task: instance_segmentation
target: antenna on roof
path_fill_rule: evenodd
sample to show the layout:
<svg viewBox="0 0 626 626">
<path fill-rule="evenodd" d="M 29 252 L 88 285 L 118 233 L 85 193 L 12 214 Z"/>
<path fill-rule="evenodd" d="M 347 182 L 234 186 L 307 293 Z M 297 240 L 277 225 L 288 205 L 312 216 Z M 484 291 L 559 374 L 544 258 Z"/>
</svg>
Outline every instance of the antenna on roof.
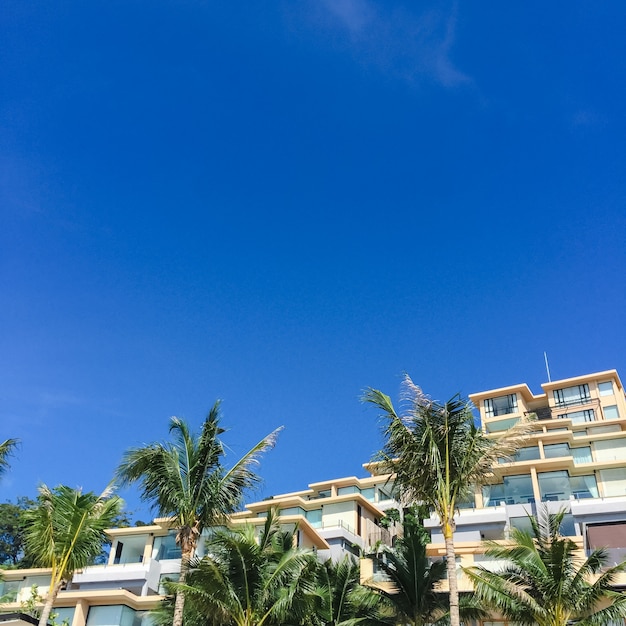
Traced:
<svg viewBox="0 0 626 626">
<path fill-rule="evenodd" d="M 547 373 L 548 378 L 548 382 L 551 382 L 550 370 L 549 368 L 548 359 L 546 351 L 544 351 L 544 357 L 545 365 Z"/>
</svg>

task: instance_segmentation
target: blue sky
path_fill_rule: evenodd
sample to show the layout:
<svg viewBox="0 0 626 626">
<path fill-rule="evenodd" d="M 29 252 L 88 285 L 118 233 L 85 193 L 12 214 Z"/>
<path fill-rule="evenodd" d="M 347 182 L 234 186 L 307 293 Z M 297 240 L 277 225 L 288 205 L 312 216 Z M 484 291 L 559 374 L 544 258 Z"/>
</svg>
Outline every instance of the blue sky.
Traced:
<svg viewBox="0 0 626 626">
<path fill-rule="evenodd" d="M 358 402 L 363 387 L 374 386 L 396 397 L 404 371 L 437 400 L 525 381 L 537 393 L 546 378 L 542 352 L 547 350 L 554 379 L 614 368 L 626 376 L 626 117 L 626 5 L 622 2 L 428 3 L 363 0 L 239 2 L 153 1 L 40 2 L 5 0 L 0 19 L 0 438 L 20 437 L 22 445 L 0 487 L 1 500 L 34 493 L 39 482 L 103 489 L 126 448 L 165 438 L 171 414 L 199 425 L 214 400 L 221 397 L 231 461 L 274 428 L 285 425 L 277 446 L 261 463 L 264 486 L 254 498 L 304 488 L 309 482 L 357 474 L 381 444 L 375 412 Z M 129 508 L 137 510 L 136 495 L 128 490 Z"/>
</svg>

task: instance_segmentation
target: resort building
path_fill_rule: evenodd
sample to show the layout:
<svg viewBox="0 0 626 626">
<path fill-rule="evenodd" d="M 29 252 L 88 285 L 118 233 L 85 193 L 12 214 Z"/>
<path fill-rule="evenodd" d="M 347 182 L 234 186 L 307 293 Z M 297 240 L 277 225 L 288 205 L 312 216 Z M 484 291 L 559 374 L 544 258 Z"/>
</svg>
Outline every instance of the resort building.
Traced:
<svg viewBox="0 0 626 626">
<path fill-rule="evenodd" d="M 534 395 L 525 383 L 469 395 L 478 411 L 484 433 L 495 437 L 524 417 L 534 414 L 533 430 L 514 458 L 502 458 L 494 469 L 492 484 L 475 491 L 474 498 L 461 506 L 456 517 L 455 546 L 459 565 L 485 564 L 483 539 L 505 540 L 511 528 L 524 527 L 540 502 L 555 510 L 567 508 L 566 524 L 563 529 L 584 550 L 608 546 L 613 563 L 626 559 L 626 400 L 623 386 L 615 370 L 544 383 L 541 394 Z M 70 626 L 141 626 L 150 620 L 146 613 L 160 603 L 165 580 L 176 580 L 180 567 L 180 550 L 175 543 L 175 532 L 165 519 L 159 519 L 149 526 L 109 530 L 112 544 L 107 564 L 84 568 L 60 594 L 55 607 L 57 625 L 66 620 Z M 320 559 L 338 559 L 349 553 L 356 558 L 373 552 L 381 544 L 391 544 L 399 528 L 380 524 L 387 510 L 401 506 L 392 497 L 392 476 L 377 473 L 376 463 L 363 465 L 369 476 L 344 478 L 313 483 L 306 490 L 276 496 L 247 505 L 245 510 L 232 516 L 230 524 L 262 526 L 270 510 L 277 510 L 284 528 L 297 528 L 297 544 L 317 552 Z M 39 570 L 4 570 L 0 588 L 3 598 L 2 613 L 20 612 L 21 603 L 28 601 L 34 584 L 40 596 L 46 593 L 50 572 Z M 435 515 L 424 521 L 431 534 L 428 555 L 437 559 L 445 554 L 444 541 Z M 372 561 L 362 560 L 362 579 L 377 580 Z M 461 576 L 460 589 L 469 589 L 469 582 Z M 202 557 L 203 540 L 198 545 Z"/>
</svg>

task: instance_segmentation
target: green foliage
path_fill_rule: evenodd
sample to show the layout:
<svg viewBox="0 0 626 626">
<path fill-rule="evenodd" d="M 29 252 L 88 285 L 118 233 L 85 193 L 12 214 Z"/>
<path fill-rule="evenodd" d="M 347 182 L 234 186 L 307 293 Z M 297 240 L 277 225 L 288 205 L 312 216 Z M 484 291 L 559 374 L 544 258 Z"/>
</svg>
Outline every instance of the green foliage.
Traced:
<svg viewBox="0 0 626 626">
<path fill-rule="evenodd" d="M 397 523 L 401 522 L 401 514 L 399 510 L 395 508 L 390 508 L 385 511 L 385 515 L 380 519 L 380 526 L 386 529 Z"/>
<path fill-rule="evenodd" d="M 318 565 L 313 553 L 295 547 L 295 531 L 287 532 L 281 531 L 275 513 L 270 513 L 264 527 L 257 540 L 253 526 L 235 530 L 217 530 L 206 543 L 207 556 L 192 563 L 185 582 L 173 585 L 178 589 L 183 589 L 186 599 L 185 620 L 189 616 L 190 623 L 195 624 L 202 615 L 206 623 L 239 626 L 277 626 L 281 624 L 304 624 L 311 613 L 316 572 Z"/>
<path fill-rule="evenodd" d="M 99 554 L 103 544 L 107 539 L 104 530 L 109 528 L 121 509 L 120 497 L 112 496 L 109 489 L 100 495 L 60 485 L 52 490 L 43 484 L 39 489 L 39 493 L 35 507 L 24 512 L 27 524 L 26 535 L 26 547 L 37 566 L 52 568 L 51 589 L 60 581 L 69 581 L 74 571 L 90 564 Z"/>
<path fill-rule="evenodd" d="M 220 438 L 224 431 L 220 424 L 220 404 L 218 400 L 203 423 L 200 435 L 195 435 L 185 422 L 175 417 L 171 418 L 170 429 L 174 441 L 162 443 L 154 443 L 143 447 L 127 450 L 117 470 L 117 479 L 124 485 L 140 483 L 142 499 L 152 503 L 159 516 L 169 517 L 178 531 L 175 542 L 181 547 L 182 557 L 181 583 L 177 590 L 172 626 L 182 626 L 184 603 L 183 583 L 185 579 L 187 564 L 195 553 L 197 542 L 204 528 L 221 523 L 239 506 L 244 492 L 258 484 L 259 478 L 253 470 L 261 453 L 274 446 L 280 428 L 262 440 L 228 470 L 222 462 L 225 450 Z"/>
<path fill-rule="evenodd" d="M 260 453 L 274 446 L 279 429 L 261 441 L 230 469 L 226 469 L 222 462 L 224 447 L 219 437 L 225 431 L 220 426 L 220 403 L 216 402 L 203 424 L 200 435 L 194 435 L 185 422 L 175 417 L 171 419 L 170 432 L 173 436 L 173 442 L 155 443 L 126 451 L 117 472 L 117 478 L 122 485 L 140 483 L 142 499 L 152 503 L 158 515 L 172 518 L 174 523 L 180 530 L 177 540 L 185 553 L 185 541 L 194 544 L 205 527 L 222 522 L 225 516 L 233 512 L 240 503 L 243 492 L 257 484 L 260 480 L 251 468 L 257 464 Z"/>
<path fill-rule="evenodd" d="M 379 591 L 395 609 L 397 623 L 418 626 L 428 623 L 435 623 L 448 613 L 448 605 L 445 595 L 436 591 L 436 586 L 445 575 L 446 567 L 444 561 L 429 562 L 426 553 L 427 536 L 424 530 L 416 524 L 409 523 L 404 525 L 404 535 L 396 543 L 396 547 L 385 549 L 382 554 L 376 557 L 378 568 L 386 574 L 392 584 L 392 589 L 382 587 Z"/>
<path fill-rule="evenodd" d="M 387 547 L 376 559 L 379 570 L 385 573 L 392 587 L 375 587 L 381 595 L 385 597 L 395 611 L 395 623 L 404 625 L 421 626 L 428 624 L 447 624 L 449 620 L 449 607 L 447 594 L 438 591 L 438 585 L 445 576 L 446 570 L 445 562 L 441 560 L 430 562 L 426 550 L 429 537 L 416 516 L 420 511 L 405 511 L 402 536 L 393 548 Z M 462 596 L 460 603 L 460 615 L 464 622 L 474 621 L 486 617 L 485 612 L 468 596 Z"/>
<path fill-rule="evenodd" d="M 432 400 L 405 374 L 403 399 L 406 409 L 402 416 L 398 415 L 389 396 L 372 388 L 365 391 L 363 401 L 373 404 L 382 411 L 385 445 L 377 457 L 382 470 L 394 475 L 394 492 L 405 502 L 411 504 L 417 503 L 430 506 L 439 517 L 446 546 L 449 588 L 450 618 L 452 626 L 459 626 L 459 599 L 453 539 L 455 514 L 458 504 L 471 496 L 475 487 L 489 481 L 493 475 L 492 468 L 499 456 L 505 456 L 518 447 L 528 429 L 527 423 L 507 432 L 498 440 L 486 437 L 474 422 L 471 404 L 457 395 L 442 404 Z"/>
<path fill-rule="evenodd" d="M 0 443 L 0 476 L 5 473 L 9 466 L 8 457 L 12 455 L 19 442 L 19 439 L 12 438 Z"/>
<path fill-rule="evenodd" d="M 389 624 L 390 610 L 383 597 L 375 591 L 360 584 L 360 568 L 351 557 L 346 556 L 342 561 L 335 563 L 329 560 L 319 565 L 316 573 L 315 602 L 315 616 L 318 622 L 325 626 L 377 626 L 381 624 Z"/>
<path fill-rule="evenodd" d="M 31 500 L 25 497 L 19 497 L 15 504 L 9 502 L 0 504 L 0 566 L 19 567 L 23 568 L 32 566 L 32 559 L 25 552 L 25 536 L 26 522 L 24 514 L 26 510 L 32 507 L 35 503 Z"/>
<path fill-rule="evenodd" d="M 502 560 L 502 568 L 495 572 L 479 566 L 466 569 L 466 573 L 473 581 L 476 595 L 487 605 L 510 620 L 522 624 L 537 624 L 541 626 L 603 626 L 612 622 L 621 623 L 626 616 L 626 595 L 613 589 L 618 574 L 626 569 L 624 564 L 607 568 L 607 552 L 603 549 L 594 550 L 586 559 L 581 558 L 576 544 L 569 538 L 559 535 L 565 509 L 553 515 L 543 506 L 536 517 L 530 516 L 531 531 L 513 529 L 510 544 L 489 543 L 486 555 Z"/>
<path fill-rule="evenodd" d="M 41 612 L 41 606 L 44 598 L 38 594 L 38 585 L 32 585 L 30 589 L 30 594 L 28 600 L 20 602 L 20 607 L 22 612 L 35 618 L 39 619 Z"/>
</svg>

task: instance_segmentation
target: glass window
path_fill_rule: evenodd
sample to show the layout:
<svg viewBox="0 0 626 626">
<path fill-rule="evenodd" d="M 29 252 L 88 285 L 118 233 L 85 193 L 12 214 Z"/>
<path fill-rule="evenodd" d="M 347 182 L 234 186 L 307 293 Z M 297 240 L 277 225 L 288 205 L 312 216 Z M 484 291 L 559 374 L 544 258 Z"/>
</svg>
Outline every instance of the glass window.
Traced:
<svg viewBox="0 0 626 626">
<path fill-rule="evenodd" d="M 53 622 L 59 626 L 67 625 L 71 625 L 75 611 L 75 607 L 61 607 L 59 608 L 53 608 L 54 620 L 50 620 L 48 621 Z"/>
<path fill-rule="evenodd" d="M 487 417 L 492 417 L 514 413 L 518 412 L 518 408 L 516 394 L 511 394 L 507 395 L 484 400 L 485 413 Z"/>
<path fill-rule="evenodd" d="M 590 400 L 589 386 L 587 384 L 583 384 L 556 390 L 553 393 L 555 402 L 557 406 L 566 406 L 585 403 Z"/>
<path fill-rule="evenodd" d="M 501 420 L 487 424 L 487 428 L 488 432 L 497 432 L 507 430 L 515 425 L 519 422 L 519 418 L 511 418 L 507 419 Z"/>
<path fill-rule="evenodd" d="M 596 478 L 594 474 L 579 476 L 570 476 L 570 484 L 573 496 L 577 499 L 596 498 L 599 496 Z"/>
<path fill-rule="evenodd" d="M 555 471 L 553 472 L 544 472 L 538 474 L 538 479 L 541 497 L 541 501 L 552 501 L 569 500 L 571 494 L 571 490 L 569 480 L 569 476 L 567 471 Z"/>
<path fill-rule="evenodd" d="M 306 511 L 306 518 L 313 527 L 318 528 L 322 526 L 322 509 L 314 509 L 316 510 Z"/>
<path fill-rule="evenodd" d="M 528 446 L 518 450 L 515 456 L 515 461 L 520 461 L 535 460 L 540 459 L 539 446 Z"/>
<path fill-rule="evenodd" d="M 117 605 L 111 606 L 93 606 L 89 608 L 86 624 L 88 626 L 138 626 L 141 622 L 140 616 L 136 615 L 135 611 L 125 606 Z"/>
<path fill-rule="evenodd" d="M 382 489 L 378 489 L 378 502 L 383 501 L 390 500 L 393 498 L 392 497 L 389 492 L 386 491 Z"/>
<path fill-rule="evenodd" d="M 600 470 L 599 474 L 602 482 L 604 497 L 622 496 L 626 495 L 626 468 L 617 468 L 613 469 Z"/>
<path fill-rule="evenodd" d="M 499 457 L 497 462 L 502 463 L 516 462 L 534 460 L 539 460 L 540 458 L 539 446 L 529 446 L 520 449 L 514 454 L 510 457 Z"/>
<path fill-rule="evenodd" d="M 281 508 L 279 512 L 280 516 L 284 516 L 297 515 L 305 516 L 305 512 L 303 508 L 299 507 L 290 507 L 288 508 L 282 509 Z"/>
<path fill-rule="evenodd" d="M 370 501 L 374 501 L 375 497 L 375 489 L 376 488 L 372 487 L 370 488 L 366 488 L 361 490 L 361 494 L 368 500 Z"/>
<path fill-rule="evenodd" d="M 497 506 L 502 502 L 509 504 L 531 503 L 535 501 L 531 478 L 530 475 L 521 475 L 507 476 L 503 478 L 503 482 L 493 485 L 483 487 L 483 498 L 484 506 Z"/>
<path fill-rule="evenodd" d="M 602 426 L 590 428 L 588 430 L 588 435 L 593 435 L 609 433 L 614 432 L 622 432 L 620 425 L 611 425 L 609 426 Z"/>
<path fill-rule="evenodd" d="M 524 531 L 532 534 L 532 526 L 531 519 L 525 515 L 526 516 L 515 517 L 511 517 L 509 520 L 510 527 L 515 529 Z"/>
<path fill-rule="evenodd" d="M 570 477 L 567 471 L 544 472 L 538 474 L 538 479 L 541 496 L 541 501 L 556 501 L 569 500 L 572 495 L 577 499 L 598 497 L 598 490 L 595 475 L 575 476 Z"/>
<path fill-rule="evenodd" d="M 587 463 L 591 463 L 593 461 L 592 457 L 591 448 L 588 446 L 584 447 L 580 447 L 570 449 L 575 464 Z"/>
<path fill-rule="evenodd" d="M 611 381 L 604 382 L 600 382 L 598 385 L 599 393 L 600 396 L 607 396 L 614 395 L 613 389 L 613 385 Z"/>
<path fill-rule="evenodd" d="M 356 494 L 360 493 L 360 489 L 356 486 L 349 486 L 345 487 L 341 487 L 337 489 L 337 494 L 338 496 L 350 494 Z"/>
<path fill-rule="evenodd" d="M 587 410 L 583 410 L 565 413 L 566 414 L 559 414 L 557 417 L 561 419 L 570 419 L 573 424 L 578 423 L 591 422 L 595 421 L 595 413 L 593 409 L 589 409 Z"/>
<path fill-rule="evenodd" d="M 176 531 L 170 531 L 168 535 L 160 537 L 156 537 L 154 541 L 154 548 L 157 553 L 156 560 L 181 559 L 181 550 L 180 546 L 176 545 L 175 537 L 176 535 Z"/>
<path fill-rule="evenodd" d="M 612 405 L 603 407 L 603 411 L 605 420 L 619 419 L 619 414 L 617 405 Z"/>
<path fill-rule="evenodd" d="M 158 591 L 159 595 L 169 595 L 170 591 L 167 586 L 167 583 L 174 583 L 179 581 L 180 575 L 179 573 L 172 573 L 168 574 L 161 574 L 159 578 L 159 584 Z"/>
<path fill-rule="evenodd" d="M 329 489 L 327 490 L 323 490 L 318 492 L 317 497 L 322 498 L 332 497 L 331 496 L 331 490 Z"/>
<path fill-rule="evenodd" d="M 566 443 L 561 443 L 557 444 L 544 445 L 544 456 L 546 459 L 553 458 L 557 458 L 566 456 L 570 456 L 569 445 Z"/>
<path fill-rule="evenodd" d="M 621 460 L 626 460 L 626 438 L 621 437 L 608 440 L 598 441 L 594 442 L 595 457 L 598 462 Z"/>
</svg>

